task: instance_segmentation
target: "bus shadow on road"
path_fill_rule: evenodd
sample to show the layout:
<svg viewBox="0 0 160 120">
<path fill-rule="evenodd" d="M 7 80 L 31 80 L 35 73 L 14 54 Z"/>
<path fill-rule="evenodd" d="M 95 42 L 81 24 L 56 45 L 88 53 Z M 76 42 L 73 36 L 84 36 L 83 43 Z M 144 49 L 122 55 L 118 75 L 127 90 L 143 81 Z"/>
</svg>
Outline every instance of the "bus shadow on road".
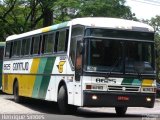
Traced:
<svg viewBox="0 0 160 120">
<path fill-rule="evenodd" d="M 54 102 L 47 101 L 35 99 L 27 98 L 23 98 L 23 102 L 19 103 L 20 104 L 23 106 L 28 108 L 34 111 L 37 111 L 38 113 L 47 114 L 52 116 L 53 115 L 61 115 L 61 114 L 58 108 L 58 104 Z M 74 114 L 69 114 L 76 117 L 91 118 L 115 118 L 119 117 L 114 113 L 112 113 L 100 112 L 91 110 L 82 108 L 78 108 L 77 112 Z M 128 114 L 124 116 L 122 117 L 124 118 L 142 118 L 142 115 Z M 9 100 L 14 101 L 13 98 L 6 98 Z"/>
<path fill-rule="evenodd" d="M 58 105 L 54 102 L 47 101 L 36 99 L 26 98 L 22 98 L 22 102 L 16 104 L 21 104 L 21 105 L 34 111 L 39 113 L 46 114 L 60 114 L 58 107 Z M 13 101 L 14 103 L 14 99 L 12 98 L 7 98 L 7 99 Z"/>
<path fill-rule="evenodd" d="M 120 117 L 115 114 L 117 113 L 113 113 L 101 112 L 90 110 L 86 109 L 88 110 L 82 108 L 80 109 L 79 109 L 76 115 L 76 116 L 80 117 L 93 118 L 118 118 Z M 121 118 L 143 118 L 141 117 L 143 116 L 139 115 L 126 114 L 126 115 Z"/>
</svg>

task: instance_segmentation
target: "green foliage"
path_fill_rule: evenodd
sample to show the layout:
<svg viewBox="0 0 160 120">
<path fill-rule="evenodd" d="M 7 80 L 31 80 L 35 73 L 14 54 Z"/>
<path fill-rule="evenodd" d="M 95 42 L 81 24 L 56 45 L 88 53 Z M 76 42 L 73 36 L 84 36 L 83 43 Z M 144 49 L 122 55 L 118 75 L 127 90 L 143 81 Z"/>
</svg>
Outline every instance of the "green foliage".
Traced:
<svg viewBox="0 0 160 120">
<path fill-rule="evenodd" d="M 134 15 L 131 12 L 129 7 L 125 5 L 125 0 L 3 0 L 3 2 L 0 2 L 0 30 L 1 28 L 0 35 L 0 40 L 3 42 L 8 35 L 17 34 L 35 29 L 50 25 L 54 23 L 58 23 L 60 22 L 69 20 L 73 18 L 82 17 L 92 16 L 111 17 L 115 17 L 129 19 L 134 19 Z"/>
<path fill-rule="evenodd" d="M 160 16 L 157 15 L 155 18 L 151 18 L 150 23 L 154 28 L 156 32 L 160 32 Z"/>
<path fill-rule="evenodd" d="M 157 54 L 156 59 L 156 63 L 157 73 L 159 83 L 160 81 L 160 35 L 157 33 L 155 36 L 155 40 L 156 54 Z"/>
<path fill-rule="evenodd" d="M 106 17 L 111 17 L 126 18 L 132 16 L 131 13 L 130 9 L 129 7 L 124 5 L 125 1 L 123 0 L 93 0 L 95 1 L 91 0 L 84 0 L 84 1 L 81 8 L 79 15 L 82 16 L 99 16 L 104 17 L 108 16 Z"/>
<path fill-rule="evenodd" d="M 32 29 L 37 28 L 35 27 L 40 20 L 37 23 L 36 21 L 39 16 L 41 11 L 39 11 L 39 6 L 32 6 L 31 2 L 30 1 L 18 0 L 4 0 L 3 4 L 1 4 L 0 9 L 0 28 L 4 30 L 0 31 L 0 39 L 3 40 L 9 35 L 14 34 L 16 34 L 31 30 Z M 34 10 L 34 14 L 33 12 Z"/>
<path fill-rule="evenodd" d="M 145 20 L 145 22 L 151 25 L 151 27 L 152 25 L 156 33 L 155 36 L 155 42 L 156 56 L 156 66 L 158 79 L 159 83 L 160 81 L 160 16 L 156 16 L 153 18 L 150 19 L 152 20 Z"/>
</svg>

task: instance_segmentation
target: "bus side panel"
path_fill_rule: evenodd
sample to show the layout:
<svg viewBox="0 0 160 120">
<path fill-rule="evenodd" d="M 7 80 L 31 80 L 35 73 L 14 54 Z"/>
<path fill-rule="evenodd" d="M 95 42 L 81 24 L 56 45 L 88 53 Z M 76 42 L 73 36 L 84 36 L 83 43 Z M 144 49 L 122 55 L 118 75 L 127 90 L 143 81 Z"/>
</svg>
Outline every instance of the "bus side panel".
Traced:
<svg viewBox="0 0 160 120">
<path fill-rule="evenodd" d="M 30 97 L 29 94 L 30 92 L 28 83 L 33 81 L 33 77 L 35 76 L 25 75 L 21 75 L 5 74 L 3 78 L 3 92 L 5 92 L 9 94 L 13 94 L 14 81 L 17 80 L 19 87 L 19 95 L 21 96 L 25 96 Z M 32 84 L 29 85 L 32 86 Z"/>
<path fill-rule="evenodd" d="M 32 92 L 32 97 L 35 98 L 41 99 L 45 99 L 48 89 L 48 86 L 51 78 L 51 74 L 53 67 L 56 57 L 50 57 L 46 58 L 41 58 L 40 60 L 40 64 L 39 64 L 37 73 L 34 84 Z"/>
<path fill-rule="evenodd" d="M 14 76 L 5 74 L 4 76 L 3 74 L 2 84 L 3 82 L 3 92 L 10 94 L 13 94 L 13 88 L 12 90 L 13 86 L 13 81 L 14 83 L 13 77 Z"/>
<path fill-rule="evenodd" d="M 5 61 L 4 64 L 3 70 L 4 68 L 3 87 L 4 87 L 3 90 L 5 92 L 11 94 L 13 93 L 13 87 L 14 87 L 13 85 L 15 80 L 19 81 L 18 82 L 19 88 L 19 92 L 20 96 L 25 96 L 30 97 L 32 94 L 32 90 L 34 82 L 36 76 L 35 74 L 37 73 L 37 69 L 39 64 L 39 59 L 33 59 L 35 60 L 29 59 L 25 60 L 21 60 Z"/>
<path fill-rule="evenodd" d="M 60 57 L 36 58 L 32 59 L 22 60 L 6 61 L 5 64 L 10 64 L 10 70 L 5 70 L 5 74 L 3 78 L 4 93 L 5 92 L 11 94 L 13 93 L 13 86 L 14 80 L 17 80 L 19 84 L 19 92 L 20 96 L 33 97 L 31 98 L 43 99 L 51 101 L 57 101 L 57 99 L 58 87 L 61 80 L 65 81 L 66 87 L 67 87 L 68 97 L 68 103 L 70 104 L 74 104 L 73 96 L 74 94 L 74 90 L 73 86 L 74 82 L 74 73 L 71 69 L 71 67 L 68 60 L 66 56 L 62 56 Z M 29 66 L 28 71 L 24 71 L 20 69 L 14 70 L 13 69 L 14 63 L 25 63 L 28 62 L 29 64 Z"/>
<path fill-rule="evenodd" d="M 45 100 L 53 101 L 57 101 L 58 86 L 61 80 L 65 81 L 66 79 L 66 63 L 67 65 L 66 60 L 66 56 L 62 56 L 60 57 L 56 57 L 54 64 L 54 66 L 52 68 L 52 75 L 49 82 L 46 95 Z"/>
<path fill-rule="evenodd" d="M 71 65 L 70 65 L 68 60 L 66 56 L 60 56 L 62 57 L 57 57 L 55 61 L 54 68 L 53 66 L 52 74 L 49 84 L 47 92 L 46 97 L 45 99 L 51 101 L 55 101 L 55 102 L 57 101 L 58 93 L 58 88 L 61 81 L 65 82 L 66 88 L 67 86 L 68 98 L 68 103 L 70 104 L 74 104 L 73 97 L 74 91 L 73 87 L 74 81 L 74 73 L 71 69 Z"/>
</svg>

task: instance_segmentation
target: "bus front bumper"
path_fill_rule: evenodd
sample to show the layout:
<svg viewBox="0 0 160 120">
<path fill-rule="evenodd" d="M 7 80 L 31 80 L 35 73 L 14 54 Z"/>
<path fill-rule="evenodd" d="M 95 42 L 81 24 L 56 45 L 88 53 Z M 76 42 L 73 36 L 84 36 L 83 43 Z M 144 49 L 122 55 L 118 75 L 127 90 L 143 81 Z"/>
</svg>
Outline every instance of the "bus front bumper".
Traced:
<svg viewBox="0 0 160 120">
<path fill-rule="evenodd" d="M 124 107 L 122 106 L 131 107 L 146 107 L 150 108 L 154 107 L 155 97 L 156 96 L 155 93 L 134 93 L 118 92 L 107 92 L 91 91 L 83 91 L 83 106 L 88 107 Z"/>
</svg>

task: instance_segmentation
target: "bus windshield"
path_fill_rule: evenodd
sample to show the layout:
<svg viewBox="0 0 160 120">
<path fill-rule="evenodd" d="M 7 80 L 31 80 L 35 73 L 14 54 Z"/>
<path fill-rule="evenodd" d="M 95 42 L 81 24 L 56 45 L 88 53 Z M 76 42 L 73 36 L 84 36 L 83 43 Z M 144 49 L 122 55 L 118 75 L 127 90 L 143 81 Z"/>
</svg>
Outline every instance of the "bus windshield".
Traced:
<svg viewBox="0 0 160 120">
<path fill-rule="evenodd" d="M 96 38 L 92 37 L 94 38 L 86 38 L 87 50 L 86 56 L 87 60 L 86 63 L 86 67 L 87 71 L 91 71 L 108 72 L 115 72 L 129 74 L 133 74 L 131 73 L 138 74 L 154 74 L 154 68 L 153 60 L 154 62 L 153 51 L 153 43 L 148 42 L 132 41 L 126 41 L 122 39 L 108 39 Z"/>
<path fill-rule="evenodd" d="M 105 71 L 109 72 L 112 69 L 113 65 L 115 69 L 112 71 L 121 72 L 122 72 L 122 66 L 123 68 L 122 61 L 122 43 L 121 45 L 120 41 L 107 40 L 103 40 L 91 39 L 88 41 L 87 60 L 87 70 L 96 71 L 101 71 L 105 72 Z"/>
<path fill-rule="evenodd" d="M 139 72 L 137 73 L 148 74 L 153 74 L 154 72 L 153 66 L 152 68 L 153 63 L 151 62 L 153 62 L 152 58 L 153 60 L 152 44 L 147 43 L 133 42 L 128 42 L 126 43 L 125 52 L 126 53 L 125 60 L 125 69 L 126 73 Z"/>
</svg>

